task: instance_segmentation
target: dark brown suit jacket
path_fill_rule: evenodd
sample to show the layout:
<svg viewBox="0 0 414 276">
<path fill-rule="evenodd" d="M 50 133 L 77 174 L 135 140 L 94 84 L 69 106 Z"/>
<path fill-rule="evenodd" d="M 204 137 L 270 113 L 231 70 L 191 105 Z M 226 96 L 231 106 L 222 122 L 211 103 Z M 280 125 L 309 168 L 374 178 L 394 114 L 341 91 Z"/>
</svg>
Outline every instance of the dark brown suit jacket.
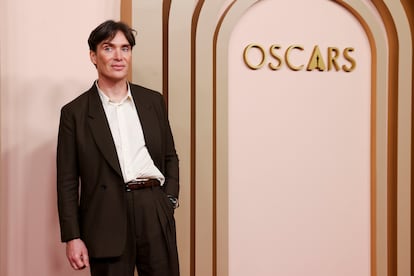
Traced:
<svg viewBox="0 0 414 276">
<path fill-rule="evenodd" d="M 62 108 L 59 128 L 57 152 L 57 181 L 58 207 L 61 230 L 61 239 L 65 242 L 75 238 L 80 238 L 86 243 L 90 257 L 111 257 L 121 255 L 125 245 L 127 221 L 126 202 L 124 183 L 114 143 L 101 101 L 96 87 L 94 84 L 90 89 L 66 105 Z M 159 93 L 134 84 L 130 84 L 131 91 L 142 126 L 147 148 L 155 164 L 165 177 L 164 191 L 168 194 L 178 197 L 179 189 L 179 181 L 178 160 L 168 119 L 162 95 Z"/>
</svg>

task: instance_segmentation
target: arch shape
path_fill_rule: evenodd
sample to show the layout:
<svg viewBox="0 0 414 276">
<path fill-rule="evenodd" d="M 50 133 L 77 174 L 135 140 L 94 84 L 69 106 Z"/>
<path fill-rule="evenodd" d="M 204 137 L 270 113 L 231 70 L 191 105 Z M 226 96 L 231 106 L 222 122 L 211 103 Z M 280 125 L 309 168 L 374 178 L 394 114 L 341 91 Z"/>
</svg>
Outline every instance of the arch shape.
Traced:
<svg viewBox="0 0 414 276">
<path fill-rule="evenodd" d="M 360 1 L 339 1 L 334 1 L 348 10 L 362 25 L 370 41 L 372 52 L 372 106 L 374 107 L 372 115 L 372 164 L 371 175 L 373 180 L 371 193 L 373 206 L 372 219 L 372 275 L 386 275 L 395 271 L 394 264 L 395 252 L 391 251 L 391 255 L 387 254 L 391 242 L 395 246 L 396 240 L 392 234 L 395 229 L 387 214 L 395 211 L 396 201 L 388 201 L 389 193 L 393 194 L 392 186 L 397 186 L 395 182 L 397 150 L 397 141 L 393 138 L 396 133 L 397 129 L 391 126 L 396 124 L 395 112 L 396 107 L 392 92 L 398 84 L 396 78 L 390 76 L 392 70 L 387 71 L 389 59 L 387 58 L 395 54 L 395 47 L 388 52 L 389 43 L 395 44 L 395 31 L 392 30 L 391 21 L 385 27 L 374 17 L 378 11 L 383 18 L 386 11 L 382 9 L 377 10 L 368 4 Z M 218 263 L 216 268 L 218 275 L 227 275 L 228 263 L 227 233 L 228 228 L 227 183 L 227 141 L 227 74 L 228 70 L 227 57 L 227 47 L 233 28 L 244 13 L 258 1 L 245 1 L 239 0 L 232 3 L 223 15 L 217 26 L 215 34 L 213 56 L 214 63 L 213 70 L 213 79 L 214 117 L 213 121 L 214 143 L 214 180 L 213 184 L 215 192 L 215 222 L 220 221 L 220 225 L 215 224 L 216 230 L 216 248 Z M 382 32 L 383 28 L 387 28 L 388 32 L 385 38 Z M 404 109 L 411 111 L 411 105 Z M 406 95 L 405 99 L 412 99 Z"/>
<path fill-rule="evenodd" d="M 394 87 L 397 97 L 395 105 L 397 109 L 394 114 L 396 122 L 395 139 L 397 144 L 396 151 L 395 163 L 399 165 L 395 169 L 395 178 L 392 191 L 393 195 L 391 205 L 393 206 L 390 212 L 393 219 L 391 227 L 392 231 L 389 237 L 392 241 L 393 246 L 392 251 L 393 256 L 390 261 L 390 273 L 397 275 L 409 275 L 412 270 L 411 264 L 412 254 L 412 243 L 410 242 L 412 230 L 412 220 L 411 218 L 412 210 L 406 207 L 412 205 L 412 185 L 411 170 L 412 164 L 411 160 L 412 156 L 412 117 L 413 71 L 414 66 L 413 49 L 413 28 L 412 15 L 414 6 L 405 1 L 390 1 L 386 0 L 383 5 L 389 12 L 389 17 L 383 20 L 387 20 L 387 24 L 392 26 L 391 32 L 395 32 L 395 37 L 398 55 L 391 55 L 395 57 L 393 70 L 397 73 L 395 77 L 396 87 Z M 391 48 L 389 52 L 393 52 Z"/>
<path fill-rule="evenodd" d="M 194 255 L 200 251 L 195 239 L 202 239 L 201 235 L 195 235 L 198 225 L 195 218 L 200 215 L 200 206 L 196 204 L 195 198 L 200 198 L 201 193 L 195 191 L 195 183 L 202 179 L 202 186 L 209 187 L 211 178 L 213 185 L 212 205 L 213 223 L 212 243 L 213 253 L 213 275 L 227 270 L 222 260 L 226 260 L 225 239 L 226 221 L 221 221 L 226 211 L 226 194 L 221 185 L 222 179 L 226 178 L 226 158 L 221 150 L 227 147 L 222 130 L 227 128 L 226 121 L 220 120 L 226 117 L 225 110 L 226 100 L 221 92 L 226 81 L 225 71 L 226 49 L 224 41 L 229 38 L 229 33 L 245 11 L 260 0 L 232 0 L 212 1 L 196 0 L 192 24 L 191 47 L 191 156 L 191 225 L 192 275 L 196 274 L 195 264 L 197 260 Z M 406 82 L 412 72 L 413 65 L 402 62 L 405 57 L 412 60 L 412 39 L 408 46 L 399 44 L 398 62 L 397 89 L 388 89 L 388 66 L 382 59 L 375 65 L 377 77 L 374 83 L 376 95 L 380 95 L 375 100 L 380 109 L 376 114 L 375 132 L 377 137 L 375 155 L 377 169 L 372 171 L 377 180 L 376 187 L 376 200 L 385 204 L 377 204 L 377 217 L 375 223 L 378 231 L 376 241 L 378 272 L 395 271 L 395 258 L 389 266 L 387 255 L 388 241 L 397 242 L 398 255 L 401 256 L 401 249 L 410 231 L 409 227 L 399 227 L 403 220 L 410 216 L 410 212 L 406 213 L 400 212 L 411 199 L 409 186 L 411 171 L 405 167 L 410 167 L 411 151 L 404 151 L 411 146 L 411 131 L 407 134 L 404 129 L 412 129 L 410 120 L 412 83 Z M 388 14 L 387 24 L 395 24 L 395 30 L 391 30 L 391 35 L 397 33 L 398 39 L 412 38 L 413 24 L 410 20 L 411 32 L 407 28 L 407 19 L 403 10 L 413 13 L 413 4 L 407 0 L 396 1 L 388 0 L 359 1 L 355 0 L 331 0 L 345 7 L 368 22 L 367 29 L 372 31 L 373 41 L 379 40 L 376 46 L 377 56 L 386 57 L 390 55 L 387 46 L 390 39 L 389 35 L 382 37 L 383 33 L 378 25 L 382 23 L 375 20 L 375 13 L 379 12 L 383 19 Z M 382 111 L 389 106 L 390 99 L 387 95 L 391 91 L 398 91 L 398 97 L 393 99 L 391 106 L 394 111 L 394 129 L 391 138 L 388 129 L 389 114 Z M 201 46 L 206 33 L 209 45 L 211 41 L 210 30 L 216 22 L 213 41 L 213 65 L 210 64 L 210 46 Z M 389 203 L 394 204 L 390 211 L 398 214 L 398 218 L 393 224 L 390 231 L 386 209 L 390 208 Z M 214 111 L 210 114 L 210 102 L 206 108 L 199 108 L 211 95 L 210 87 L 214 88 Z M 205 173 L 200 171 L 199 167 L 203 167 L 207 163 L 212 163 L 212 179 L 209 174 L 204 180 Z M 163 34 L 168 38 L 163 41 L 163 52 L 167 51 L 165 41 L 174 34 L 171 30 L 163 30 Z M 391 190 L 393 200 L 388 201 L 389 177 L 393 187 L 399 186 L 397 190 Z M 213 150 L 213 157 L 208 156 L 203 162 L 198 161 L 205 153 L 210 154 L 211 146 Z M 165 76 L 172 71 L 164 65 L 164 84 L 169 81 Z M 205 139 L 208 143 L 208 150 L 200 151 L 201 144 Z M 199 130 L 211 121 L 214 127 L 204 130 Z M 390 154 L 394 154 L 394 161 L 387 164 Z M 199 69 L 204 66 L 203 61 L 209 62 L 201 74 Z M 205 17 L 218 15 L 219 19 Z M 205 137 L 211 135 L 217 138 L 211 139 Z M 405 145 L 396 148 L 395 143 Z M 392 167 L 395 163 L 399 164 L 396 169 Z M 210 204 L 210 193 L 206 203 Z M 200 55 L 206 54 L 205 58 L 200 59 Z M 200 115 L 205 109 L 209 112 Z M 212 77 L 214 85 L 212 86 L 210 77 Z M 398 274 L 402 272 L 400 264 Z M 390 176 L 390 166 L 393 171 Z M 211 213 L 206 212 L 209 218 Z M 204 28 L 203 33 L 198 32 Z M 406 254 L 407 248 L 402 252 Z M 120 3 L 131 1 L 124 0 Z M 200 100 L 202 93 L 204 98 Z"/>
</svg>

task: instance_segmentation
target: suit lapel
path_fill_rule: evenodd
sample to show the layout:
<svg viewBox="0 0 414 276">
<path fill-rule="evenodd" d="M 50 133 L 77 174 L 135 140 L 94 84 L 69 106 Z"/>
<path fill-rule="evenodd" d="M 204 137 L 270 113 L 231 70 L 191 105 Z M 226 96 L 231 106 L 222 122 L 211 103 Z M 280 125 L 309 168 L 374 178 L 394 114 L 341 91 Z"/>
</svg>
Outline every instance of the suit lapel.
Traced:
<svg viewBox="0 0 414 276">
<path fill-rule="evenodd" d="M 140 87 L 131 85 L 131 91 L 138 114 L 143 131 L 145 140 L 146 146 L 155 163 L 157 154 L 159 152 L 158 148 L 161 144 L 160 137 L 161 137 L 160 133 L 159 124 L 157 121 L 157 115 L 154 109 L 154 107 L 150 100 L 146 98 L 144 93 L 140 93 Z"/>
<path fill-rule="evenodd" d="M 96 86 L 94 85 L 89 92 L 89 105 L 88 122 L 94 139 L 103 156 L 114 170 L 122 177 L 122 174 L 116 150 L 111 133 L 102 104 L 101 100 L 98 93 Z"/>
</svg>

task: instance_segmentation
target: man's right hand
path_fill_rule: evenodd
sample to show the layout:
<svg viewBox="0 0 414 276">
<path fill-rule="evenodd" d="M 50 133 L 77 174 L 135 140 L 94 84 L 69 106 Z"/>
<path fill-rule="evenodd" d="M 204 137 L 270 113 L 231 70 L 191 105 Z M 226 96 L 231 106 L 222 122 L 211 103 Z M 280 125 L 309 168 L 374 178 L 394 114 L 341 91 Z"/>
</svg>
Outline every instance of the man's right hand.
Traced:
<svg viewBox="0 0 414 276">
<path fill-rule="evenodd" d="M 83 268 L 89 267 L 89 261 L 88 252 L 86 247 L 84 243 L 81 239 L 77 238 L 69 241 L 66 244 L 66 255 L 68 259 L 71 266 L 76 270 L 85 269 Z"/>
</svg>

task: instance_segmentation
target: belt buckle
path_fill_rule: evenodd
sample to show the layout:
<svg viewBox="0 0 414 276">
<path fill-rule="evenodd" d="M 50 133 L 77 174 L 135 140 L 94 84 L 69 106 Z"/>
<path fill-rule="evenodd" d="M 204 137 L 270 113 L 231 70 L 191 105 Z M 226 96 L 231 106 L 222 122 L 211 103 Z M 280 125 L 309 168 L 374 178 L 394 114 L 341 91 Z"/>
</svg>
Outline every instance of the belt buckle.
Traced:
<svg viewBox="0 0 414 276">
<path fill-rule="evenodd" d="M 131 192 L 132 190 L 129 186 L 129 182 L 125 184 L 125 186 L 126 192 Z"/>
<path fill-rule="evenodd" d="M 128 186 L 131 184 L 136 184 L 139 182 L 137 181 L 130 181 L 126 183 L 125 184 L 125 191 L 130 192 L 133 190 Z"/>
<path fill-rule="evenodd" d="M 132 180 L 126 183 L 125 188 L 126 186 L 126 191 L 129 192 L 133 191 L 132 190 L 129 186 L 130 184 L 135 185 L 143 185 L 146 180 L 141 180 L 135 179 L 133 180 Z"/>
</svg>

